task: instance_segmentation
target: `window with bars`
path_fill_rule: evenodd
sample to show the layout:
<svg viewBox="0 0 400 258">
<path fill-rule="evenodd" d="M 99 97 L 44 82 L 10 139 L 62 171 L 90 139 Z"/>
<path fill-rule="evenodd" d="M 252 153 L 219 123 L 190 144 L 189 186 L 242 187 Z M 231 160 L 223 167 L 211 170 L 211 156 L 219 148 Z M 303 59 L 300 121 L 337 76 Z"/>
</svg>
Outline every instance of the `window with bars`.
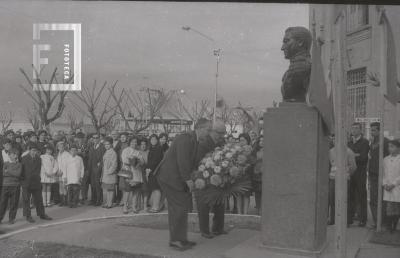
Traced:
<svg viewBox="0 0 400 258">
<path fill-rule="evenodd" d="M 352 114 L 353 114 L 353 118 L 360 117 L 366 117 L 366 68 L 358 68 L 360 69 L 351 70 L 347 72 L 347 87 L 348 95 L 347 93 L 348 100 L 348 104 Z"/>
<path fill-rule="evenodd" d="M 347 8 L 347 31 L 352 31 L 362 26 L 369 24 L 369 10 L 368 5 L 349 5 Z"/>
</svg>

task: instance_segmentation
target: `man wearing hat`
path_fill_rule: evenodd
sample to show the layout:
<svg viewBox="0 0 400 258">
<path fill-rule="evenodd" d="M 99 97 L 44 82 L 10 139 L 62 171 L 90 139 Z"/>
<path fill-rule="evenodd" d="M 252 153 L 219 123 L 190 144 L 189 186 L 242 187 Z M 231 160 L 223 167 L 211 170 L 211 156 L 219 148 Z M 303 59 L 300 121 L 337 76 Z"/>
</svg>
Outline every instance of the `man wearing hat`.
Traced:
<svg viewBox="0 0 400 258">
<path fill-rule="evenodd" d="M 26 148 L 24 153 L 22 153 L 21 157 L 23 157 L 27 155 L 28 153 L 29 155 L 29 147 L 27 147 L 31 144 L 29 143 L 35 143 L 36 145 L 37 141 L 37 137 L 36 134 L 33 131 L 29 132 L 28 131 L 26 143 Z"/>
<path fill-rule="evenodd" d="M 77 155 L 81 157 L 83 161 L 84 167 L 84 172 L 82 181 L 81 185 L 82 205 L 86 200 L 87 202 L 87 197 L 88 193 L 89 185 L 88 164 L 88 145 L 85 140 L 85 134 L 80 131 L 75 134 L 75 138 L 74 145 L 76 146 L 77 150 Z"/>
<path fill-rule="evenodd" d="M 13 141 L 14 139 L 14 131 L 12 130 L 7 130 L 4 134 L 5 137 Z"/>
<path fill-rule="evenodd" d="M 47 143 L 47 138 L 46 140 L 47 135 L 47 131 L 43 130 L 40 130 L 38 133 L 38 139 L 39 137 L 37 144 L 41 154 L 44 154 L 45 152 L 45 146 Z"/>
<path fill-rule="evenodd" d="M 22 180 L 21 187 L 22 185 L 23 208 L 23 213 L 27 221 L 31 223 L 35 222 L 31 215 L 30 203 L 30 199 L 32 196 L 36 210 L 37 216 L 44 220 L 49 220 L 53 219 L 46 215 L 43 203 L 42 194 L 42 190 L 41 179 L 40 175 L 41 171 L 41 160 L 37 143 L 32 143 L 32 142 L 28 144 L 29 154 L 25 155 L 22 159 Z"/>
<path fill-rule="evenodd" d="M 3 141 L 3 148 L 1 152 L 0 159 L 0 172 L 1 170 L 0 177 L 0 192 L 1 190 L 1 186 L 3 178 L 3 167 L 4 163 L 9 162 L 11 162 L 11 160 L 9 156 L 9 152 L 12 148 L 12 144 L 13 142 L 9 138 L 5 138 Z"/>
<path fill-rule="evenodd" d="M 102 194 L 101 181 L 103 156 L 106 150 L 105 150 L 104 146 L 101 142 L 100 138 L 100 134 L 97 133 L 92 136 L 93 140 L 93 145 L 89 148 L 88 155 L 88 169 L 90 180 L 91 189 L 92 197 L 90 204 L 96 206 L 102 206 Z"/>
<path fill-rule="evenodd" d="M 199 223 L 201 234 L 204 238 L 212 238 L 215 236 L 228 233 L 224 229 L 224 217 L 225 209 L 224 204 L 218 204 L 211 207 L 201 199 L 202 194 L 208 189 L 206 188 L 204 189 L 195 191 L 196 202 L 197 206 L 198 213 Z M 208 153 L 213 150 L 217 147 L 223 145 L 225 141 L 224 137 L 226 133 L 226 128 L 225 124 L 221 121 L 216 121 L 214 124 L 212 129 L 208 136 L 202 141 L 199 142 L 197 153 L 196 162 L 196 166 L 198 166 L 202 158 Z M 214 213 L 213 220 L 212 230 L 210 234 L 209 221 L 209 213 L 211 209 Z"/>
</svg>

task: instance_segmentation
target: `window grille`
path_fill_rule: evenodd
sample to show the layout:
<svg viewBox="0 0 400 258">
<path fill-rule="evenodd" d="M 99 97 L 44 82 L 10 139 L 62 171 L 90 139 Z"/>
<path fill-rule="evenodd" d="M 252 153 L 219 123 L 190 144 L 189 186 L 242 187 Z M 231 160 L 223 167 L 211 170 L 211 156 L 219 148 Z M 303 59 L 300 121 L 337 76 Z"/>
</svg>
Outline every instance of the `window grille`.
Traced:
<svg viewBox="0 0 400 258">
<path fill-rule="evenodd" d="M 353 118 L 358 117 L 366 117 L 366 67 L 358 69 L 347 71 L 347 76 L 348 104 L 352 114 L 353 114 Z"/>
</svg>

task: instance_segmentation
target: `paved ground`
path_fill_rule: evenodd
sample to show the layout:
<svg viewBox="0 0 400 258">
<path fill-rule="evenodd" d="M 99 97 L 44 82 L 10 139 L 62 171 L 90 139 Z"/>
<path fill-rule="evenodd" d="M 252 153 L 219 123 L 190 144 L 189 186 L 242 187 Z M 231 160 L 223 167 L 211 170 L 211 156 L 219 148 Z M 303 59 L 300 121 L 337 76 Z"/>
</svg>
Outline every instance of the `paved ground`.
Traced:
<svg viewBox="0 0 400 258">
<path fill-rule="evenodd" d="M 120 208 L 106 209 L 89 206 L 85 206 L 74 209 L 59 207 L 48 208 L 46 212 L 56 220 L 50 221 L 41 221 L 36 216 L 37 222 L 33 224 L 28 223 L 22 218 L 21 209 L 18 212 L 16 225 L 8 225 L 6 220 L 0 225 L 0 229 L 10 234 L 0 235 L 0 238 L 9 236 L 8 240 L 36 242 L 49 242 L 119 251 L 145 255 L 155 255 L 159 257 L 245 257 L 253 257 L 246 250 L 245 245 L 256 251 L 260 232 L 254 227 L 254 223 L 241 227 L 234 227 L 228 222 L 226 227 L 231 230 L 228 235 L 219 237 L 215 240 L 207 240 L 201 237 L 193 228 L 189 234 L 190 238 L 198 243 L 195 249 L 182 253 L 171 250 L 168 246 L 168 232 L 163 225 L 166 215 L 160 215 L 164 220 L 159 220 L 151 227 L 137 226 L 140 224 L 130 223 L 140 218 L 148 218 L 147 224 L 152 218 L 144 213 L 137 215 L 131 214 L 123 216 Z M 348 229 L 348 257 L 367 258 L 400 258 L 400 249 L 388 246 L 372 244 L 368 243 L 368 230 L 355 227 Z M 328 255 L 323 257 L 333 257 L 333 237 L 334 227 L 330 226 L 328 230 Z M 104 219 L 92 221 L 91 218 L 108 218 L 113 217 L 115 219 Z M 250 216 L 253 222 L 259 219 L 254 216 Z M 14 257 L 12 256 L 3 256 L 0 249 L 0 257 Z M 192 222 L 197 218 L 193 215 Z M 271 257 L 264 254 L 262 257 Z M 19 234 L 11 235 L 19 231 Z M 285 258 L 290 256 L 279 256 Z"/>
<path fill-rule="evenodd" d="M 240 229 L 232 230 L 229 235 L 221 236 L 214 240 L 203 239 L 198 233 L 189 232 L 189 238 L 197 243 L 196 248 L 185 252 L 176 252 L 168 247 L 168 230 L 162 230 L 126 226 L 119 224 L 118 220 L 101 221 L 77 223 L 56 226 L 48 228 L 43 228 L 17 235 L 12 239 L 42 242 L 50 242 L 61 243 L 69 245 L 82 246 L 93 248 L 112 250 L 144 255 L 148 254 L 163 257 L 209 257 L 211 258 L 216 257 L 251 237 L 257 232 L 252 230 Z"/>
</svg>

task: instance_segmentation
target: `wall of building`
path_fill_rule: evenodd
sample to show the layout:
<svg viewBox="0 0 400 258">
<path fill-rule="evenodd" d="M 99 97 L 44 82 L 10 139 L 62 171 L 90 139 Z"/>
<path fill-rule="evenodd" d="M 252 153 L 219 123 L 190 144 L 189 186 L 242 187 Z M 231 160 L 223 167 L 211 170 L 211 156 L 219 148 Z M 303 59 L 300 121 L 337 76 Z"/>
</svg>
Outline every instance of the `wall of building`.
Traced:
<svg viewBox="0 0 400 258">
<path fill-rule="evenodd" d="M 349 111 L 347 113 L 349 127 L 356 117 L 378 117 L 380 114 L 380 110 L 382 98 L 379 87 L 374 87 L 368 78 L 368 74 L 376 74 L 380 78 L 382 71 L 381 66 L 383 62 L 386 62 L 383 51 L 385 42 L 383 36 L 382 24 L 380 26 L 380 6 L 372 5 L 366 6 L 352 5 L 315 5 L 310 5 L 309 19 L 310 30 L 315 26 L 317 36 L 324 40 L 321 56 L 325 72 L 325 77 L 328 90 L 332 87 L 344 87 L 338 82 L 339 68 L 337 61 L 340 54 L 337 41 L 345 37 L 345 49 L 346 49 L 344 66 L 346 79 L 346 86 L 348 95 Z M 400 136 L 399 127 L 399 110 L 386 101 L 385 112 L 384 127 L 387 135 L 396 137 Z M 341 12 L 346 15 L 346 34 L 341 37 L 337 32 L 337 19 Z M 391 15 L 392 28 L 400 28 L 400 19 L 400 15 Z M 383 7 L 394 14 L 400 13 L 400 7 Z M 394 31 L 395 36 L 400 43 L 400 29 L 398 34 Z M 368 124 L 365 128 L 366 135 L 369 135 Z M 397 54 L 400 54 L 400 48 Z"/>
</svg>

